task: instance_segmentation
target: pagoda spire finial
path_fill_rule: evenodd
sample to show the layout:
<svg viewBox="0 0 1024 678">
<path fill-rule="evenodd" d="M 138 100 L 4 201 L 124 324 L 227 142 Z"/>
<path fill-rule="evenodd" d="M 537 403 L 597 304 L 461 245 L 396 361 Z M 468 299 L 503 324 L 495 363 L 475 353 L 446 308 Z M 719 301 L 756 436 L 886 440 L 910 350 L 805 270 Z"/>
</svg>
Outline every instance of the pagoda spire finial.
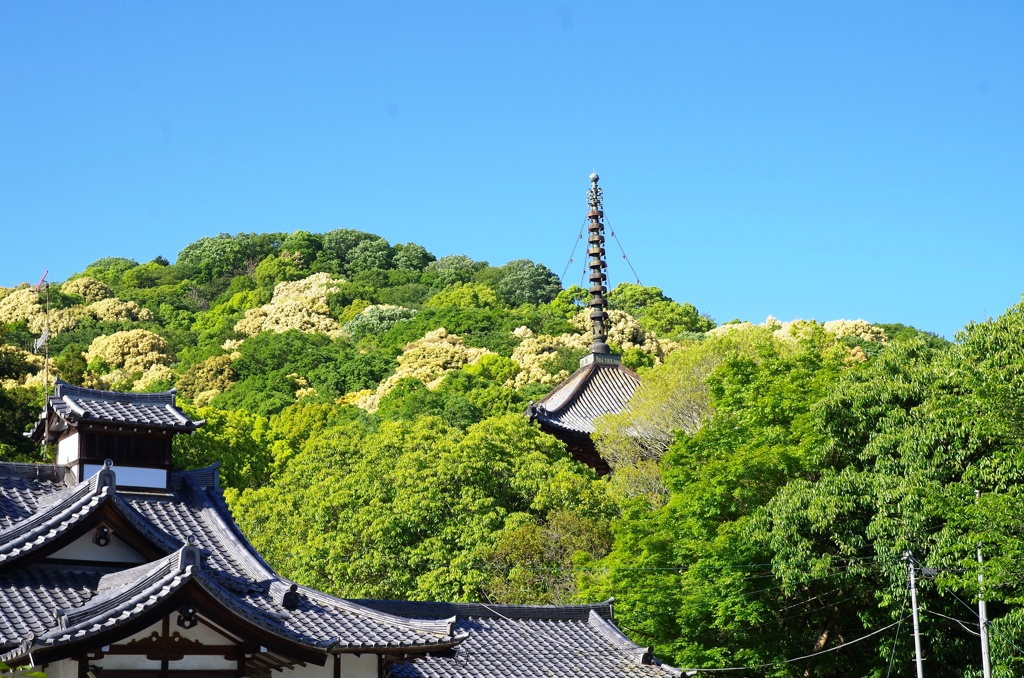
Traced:
<svg viewBox="0 0 1024 678">
<path fill-rule="evenodd" d="M 588 261 L 590 288 L 590 317 L 592 324 L 592 354 L 611 354 L 607 342 L 607 331 L 608 317 L 604 295 L 607 291 L 606 287 L 607 279 L 606 272 L 607 264 L 605 260 L 602 189 L 598 185 L 599 175 L 593 172 L 590 176 L 591 188 L 587 191 L 588 203 Z"/>
</svg>

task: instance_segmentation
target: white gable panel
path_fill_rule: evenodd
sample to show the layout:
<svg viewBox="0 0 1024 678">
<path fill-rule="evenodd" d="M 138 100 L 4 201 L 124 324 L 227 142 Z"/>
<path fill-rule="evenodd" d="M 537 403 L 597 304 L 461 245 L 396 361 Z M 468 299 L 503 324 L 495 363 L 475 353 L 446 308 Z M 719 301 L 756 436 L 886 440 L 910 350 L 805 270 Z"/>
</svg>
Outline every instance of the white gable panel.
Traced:
<svg viewBox="0 0 1024 678">
<path fill-rule="evenodd" d="M 110 534 L 110 543 L 103 548 L 93 542 L 94 531 L 83 535 L 67 546 L 50 556 L 55 559 L 83 561 L 134 564 L 140 564 L 148 561 L 139 552 L 129 546 L 114 533 Z"/>
</svg>

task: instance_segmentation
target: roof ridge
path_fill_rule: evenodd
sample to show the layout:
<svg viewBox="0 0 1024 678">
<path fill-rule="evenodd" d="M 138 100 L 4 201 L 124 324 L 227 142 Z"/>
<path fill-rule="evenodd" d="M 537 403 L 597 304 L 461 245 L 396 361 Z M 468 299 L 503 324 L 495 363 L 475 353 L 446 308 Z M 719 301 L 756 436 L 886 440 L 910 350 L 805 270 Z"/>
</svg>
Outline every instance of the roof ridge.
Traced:
<svg viewBox="0 0 1024 678">
<path fill-rule="evenodd" d="M 64 475 L 56 470 L 61 467 L 59 467 L 52 463 L 38 463 L 18 462 L 0 461 L 0 477 L 6 477 L 32 479 L 37 478 L 42 480 L 61 481 Z M 39 472 L 44 470 L 47 471 L 45 475 Z"/>
<path fill-rule="evenodd" d="M 572 403 L 578 399 L 580 393 L 599 368 L 600 363 L 595 362 L 581 367 L 576 370 L 563 381 L 557 385 L 536 404 L 549 414 L 556 414 L 568 408 Z M 547 402 L 555 401 L 554 407 L 549 408 Z"/>
<path fill-rule="evenodd" d="M 331 604 L 343 610 L 369 618 L 379 622 L 386 623 L 416 631 L 430 633 L 442 637 L 452 637 L 455 622 L 458 620 L 453 616 L 440 620 L 407 617 L 378 610 L 351 599 L 339 598 L 317 590 L 300 586 L 304 593 L 308 598 Z"/>
<path fill-rule="evenodd" d="M 169 552 L 174 552 L 180 548 L 183 542 L 177 538 L 165 532 L 143 515 L 119 494 L 114 494 L 111 499 L 114 505 L 121 513 L 123 517 L 145 537 L 157 546 Z"/>
<path fill-rule="evenodd" d="M 625 653 L 637 664 L 644 664 L 649 663 L 652 656 L 652 648 L 638 645 L 631 640 L 616 627 L 607 620 L 592 610 L 587 621 L 588 625 L 595 629 L 612 647 Z"/>
<path fill-rule="evenodd" d="M 91 400 L 157 404 L 168 403 L 173 406 L 176 402 L 176 389 L 159 392 L 138 393 L 134 392 L 109 391 L 73 385 L 57 378 L 53 397 L 63 400 L 67 396 L 78 395 Z"/>
<path fill-rule="evenodd" d="M 70 610 L 55 610 L 61 631 L 78 626 L 83 622 L 106 614 L 123 603 L 126 595 L 132 592 L 149 590 L 157 583 L 162 583 L 170 577 L 179 575 L 194 567 L 194 572 L 202 569 L 201 555 L 194 545 L 187 544 L 177 551 L 157 560 L 135 567 L 102 576 L 99 583 L 96 596 L 84 605 Z"/>
<path fill-rule="evenodd" d="M 497 604 L 474 602 L 416 601 L 357 599 L 352 602 L 375 609 L 393 610 L 398 609 L 407 610 L 410 614 L 415 613 L 417 608 L 432 608 L 444 614 L 451 612 L 459 616 L 468 616 L 488 618 L 504 618 L 512 620 L 543 619 L 587 621 L 593 613 L 604 619 L 612 619 L 612 599 L 600 602 L 571 605 L 535 605 Z"/>
<path fill-rule="evenodd" d="M 0 531 L 0 563 L 11 562 L 51 541 L 59 534 L 63 533 L 92 513 L 108 498 L 116 493 L 113 474 L 105 467 L 92 476 L 88 482 L 54 493 L 55 497 L 36 512 Z"/>
<path fill-rule="evenodd" d="M 213 497 L 207 490 L 199 486 L 194 476 L 183 476 L 182 490 L 199 504 L 201 519 L 210 529 L 222 545 L 227 548 L 241 567 L 257 582 L 281 578 L 255 549 L 235 523 L 219 487 L 214 488 Z"/>
</svg>

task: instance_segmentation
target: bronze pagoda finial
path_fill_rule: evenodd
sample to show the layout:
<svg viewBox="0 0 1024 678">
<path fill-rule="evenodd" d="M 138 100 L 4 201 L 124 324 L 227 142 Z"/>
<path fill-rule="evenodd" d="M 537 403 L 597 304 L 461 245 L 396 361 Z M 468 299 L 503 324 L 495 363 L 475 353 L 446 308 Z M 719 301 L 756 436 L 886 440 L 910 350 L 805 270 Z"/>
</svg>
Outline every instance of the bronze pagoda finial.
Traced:
<svg viewBox="0 0 1024 678">
<path fill-rule="evenodd" d="M 592 322 L 592 340 L 591 354 L 609 354 L 610 350 L 607 344 L 607 331 L 608 317 L 604 295 L 607 291 L 606 286 L 607 278 L 606 274 L 605 247 L 602 201 L 603 190 L 598 186 L 599 175 L 593 172 L 590 176 L 591 187 L 587 192 L 589 209 L 588 214 L 588 261 L 590 289 L 590 318 Z"/>
</svg>

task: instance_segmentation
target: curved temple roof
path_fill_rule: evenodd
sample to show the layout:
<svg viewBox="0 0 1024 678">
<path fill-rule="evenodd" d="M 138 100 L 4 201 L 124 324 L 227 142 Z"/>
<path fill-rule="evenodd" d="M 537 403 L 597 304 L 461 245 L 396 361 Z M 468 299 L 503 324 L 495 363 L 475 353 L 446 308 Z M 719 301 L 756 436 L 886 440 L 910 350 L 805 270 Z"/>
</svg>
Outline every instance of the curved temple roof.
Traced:
<svg viewBox="0 0 1024 678">
<path fill-rule="evenodd" d="M 594 421 L 598 416 L 619 412 L 632 396 L 640 384 L 640 378 L 636 373 L 620 364 L 605 364 L 596 361 L 582 367 L 557 386 L 542 399 L 528 408 L 527 413 L 531 419 L 551 428 L 575 434 L 591 434 L 595 430 Z"/>
<path fill-rule="evenodd" d="M 73 425 L 83 422 L 122 426 L 130 426 L 186 432 L 191 432 L 203 425 L 203 421 L 193 421 L 176 405 L 176 390 L 153 393 L 128 393 L 104 391 L 71 385 L 57 378 L 54 394 L 48 397 L 46 407 L 32 431 L 25 435 L 37 442 L 41 441 L 44 434 L 51 425 L 48 420 L 54 418 Z"/>
<path fill-rule="evenodd" d="M 87 481 L 71 488 L 59 488 L 45 474 L 30 475 L 31 466 L 0 463 L 0 493 L 10 488 L 25 504 L 30 497 L 35 510 L 0 530 L 0 607 L 5 613 L 0 620 L 0 660 L 18 662 L 31 653 L 55 659 L 73 653 L 72 646 L 172 607 L 175 593 L 188 585 L 218 606 L 222 614 L 280 638 L 283 644 L 324 652 L 388 651 L 419 652 L 446 650 L 465 638 L 453 630 L 454 619 L 417 619 L 389 614 L 301 586 L 293 586 L 298 598 L 293 609 L 284 605 L 284 595 L 294 584 L 278 576 L 255 551 L 236 528 L 217 484 L 200 484 L 216 475 L 209 469 L 174 474 L 170 493 L 121 493 L 116 490 L 116 469 L 104 468 Z M 151 548 L 167 555 L 144 565 L 119 571 L 100 563 L 77 565 L 74 575 L 45 564 L 18 569 L 16 561 L 50 553 L 102 517 L 117 518 L 138 529 Z"/>
<path fill-rule="evenodd" d="M 128 638 L 175 614 L 198 614 L 233 637 L 261 648 L 258 667 L 281 668 L 324 663 L 331 654 L 370 653 L 395 677 L 478 678 L 540 675 L 621 678 L 680 675 L 652 657 L 650 649 L 635 645 L 613 625 L 611 602 L 585 606 L 524 606 L 341 599 L 282 579 L 257 553 L 234 522 L 218 482 L 218 465 L 187 472 L 170 472 L 167 484 L 154 489 L 118 488 L 117 467 L 108 461 L 81 483 L 62 466 L 0 462 L 0 661 L 38 665 L 84 655 Z M 80 388 L 60 382 L 33 434 L 37 441 L 85 421 L 132 435 L 190 431 L 201 425 L 177 410 L 174 391 L 155 394 L 123 394 Z M 581 369 L 530 410 L 534 415 L 568 431 L 591 432 L 593 416 L 620 409 L 639 383 L 636 375 L 605 354 L 591 354 Z M 113 562 L 100 550 L 118 537 L 121 562 Z"/>
</svg>

